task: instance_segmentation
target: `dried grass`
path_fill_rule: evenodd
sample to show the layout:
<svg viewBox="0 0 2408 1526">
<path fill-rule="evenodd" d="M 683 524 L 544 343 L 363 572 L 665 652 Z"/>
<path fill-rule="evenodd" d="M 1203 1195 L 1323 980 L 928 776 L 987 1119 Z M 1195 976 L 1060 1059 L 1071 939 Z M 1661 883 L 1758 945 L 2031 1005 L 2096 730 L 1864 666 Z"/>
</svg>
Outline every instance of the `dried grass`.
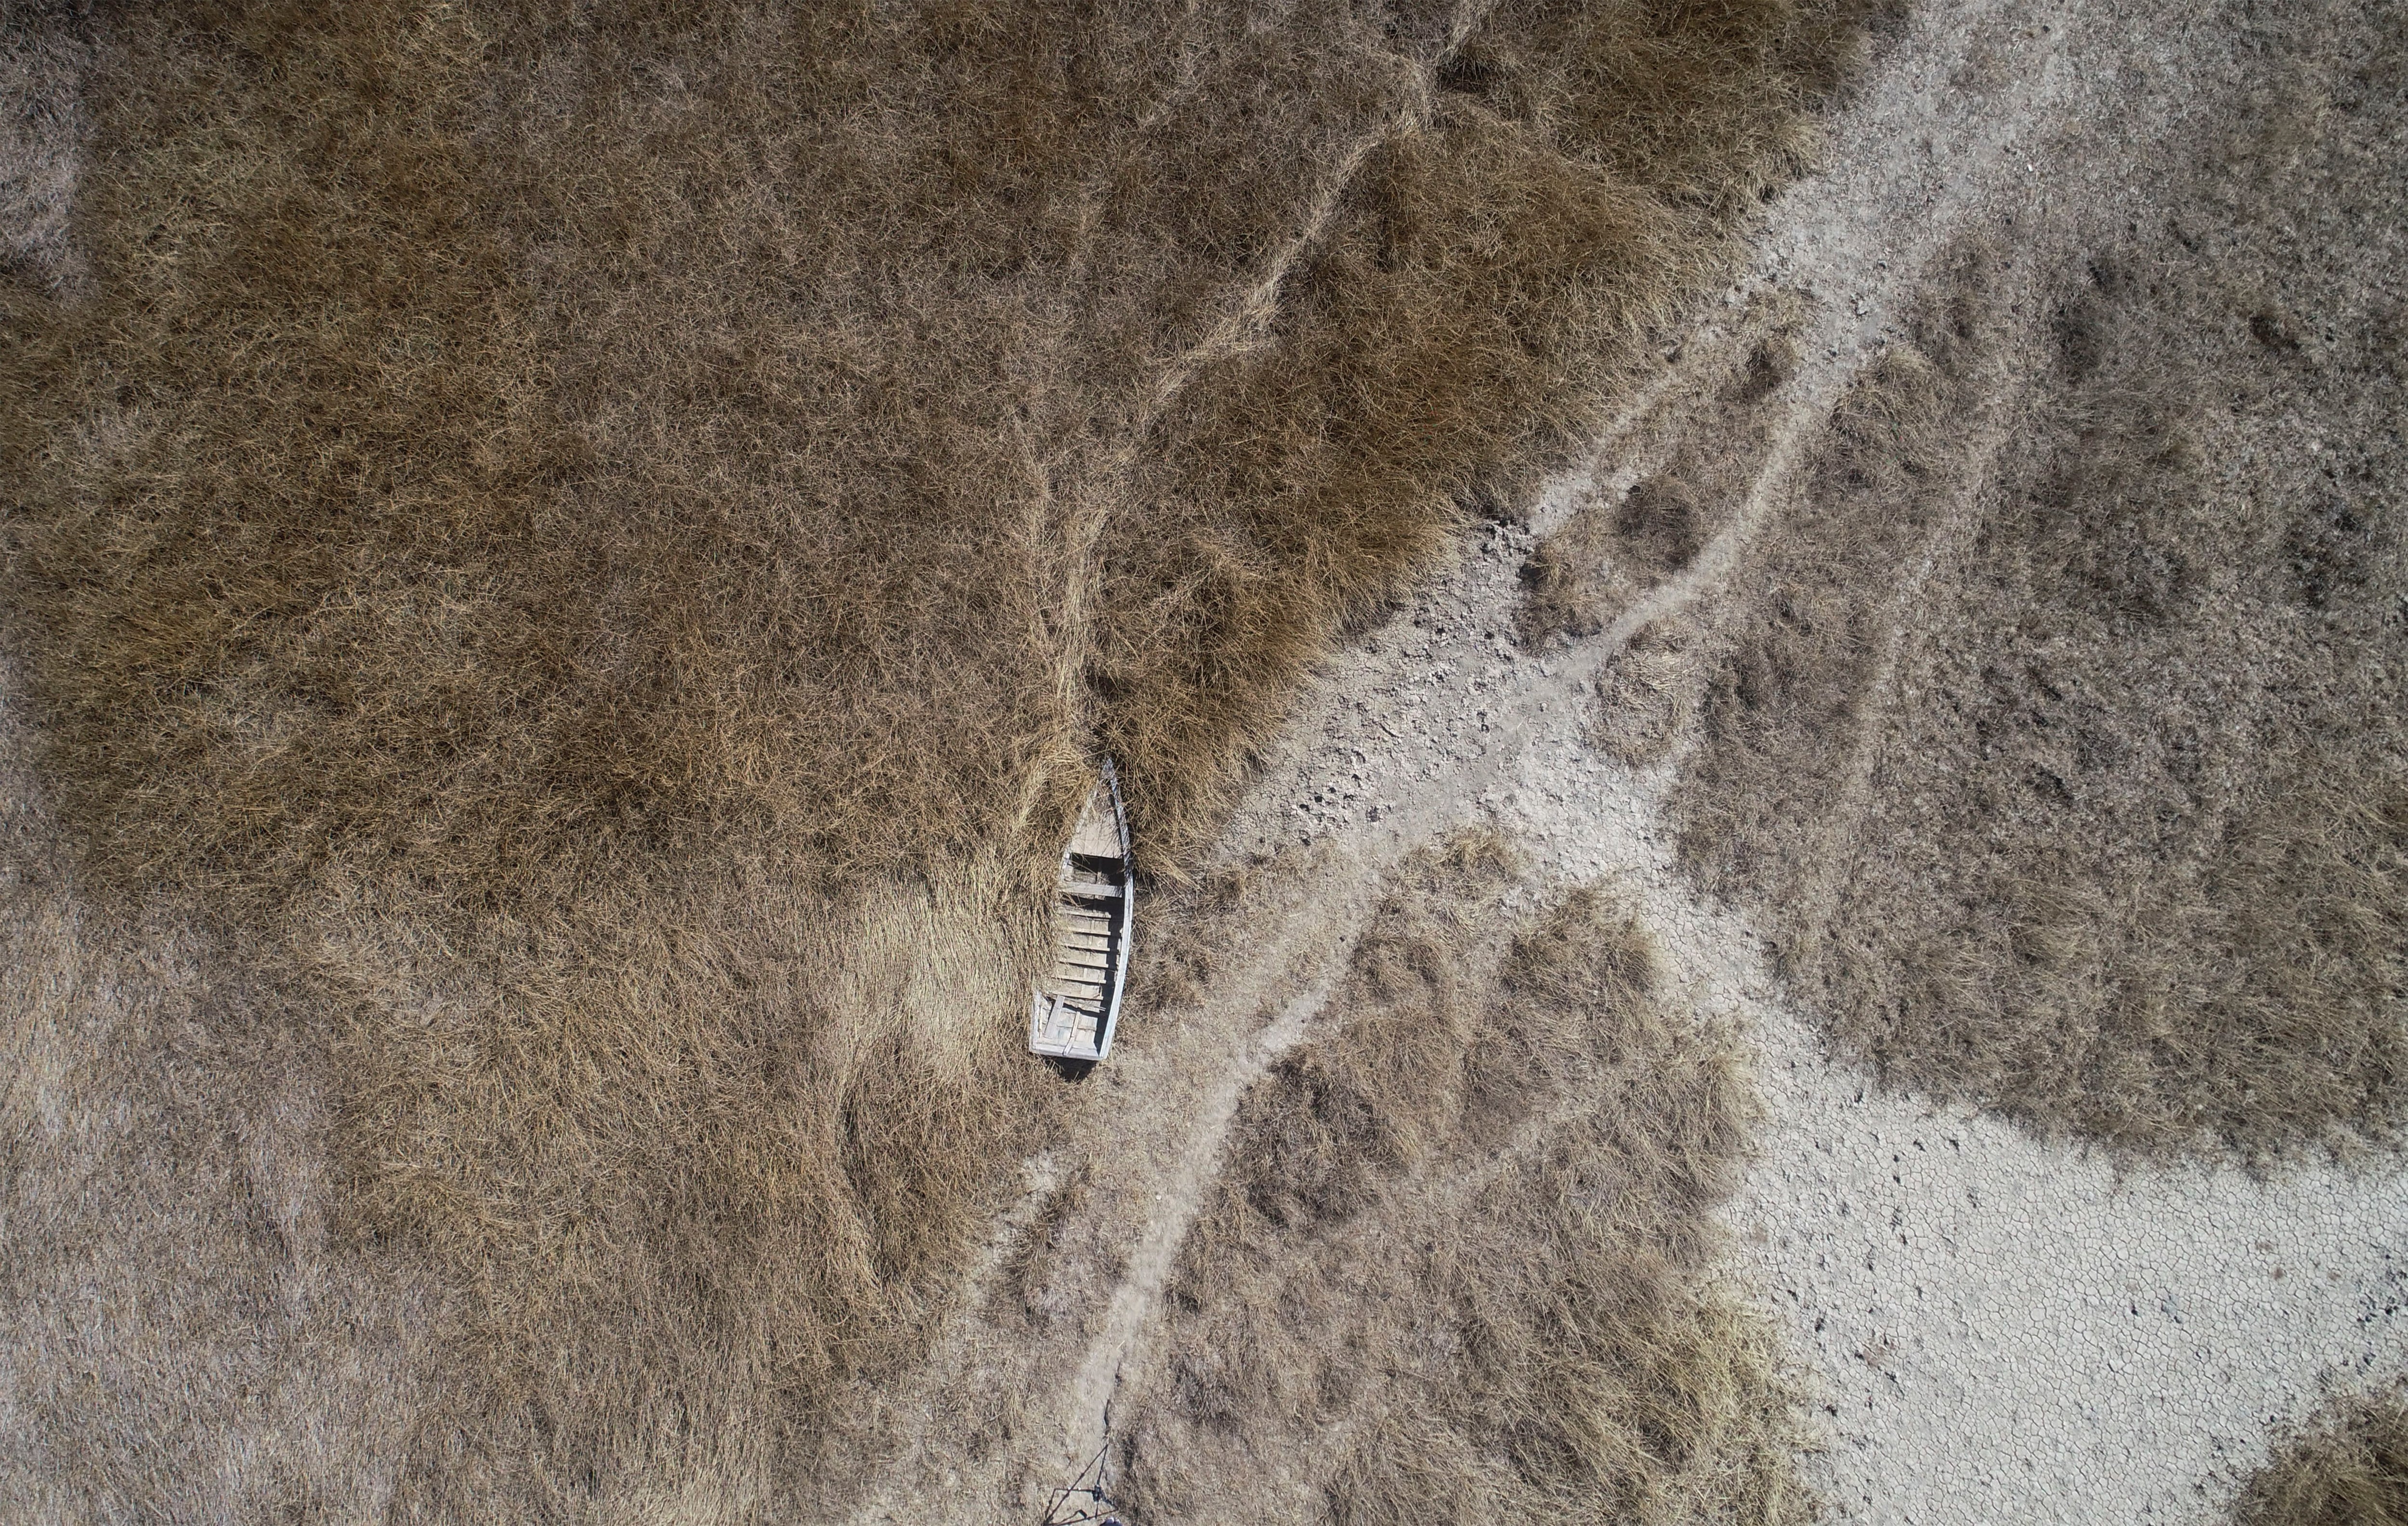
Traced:
<svg viewBox="0 0 2408 1526">
<path fill-rule="evenodd" d="M 1795 371 L 1801 304 L 1793 292 L 1758 300 L 1739 322 L 1750 341 L 1681 396 L 1666 457 L 1618 498 L 1584 502 L 1532 550 L 1521 572 L 1525 592 L 1515 616 L 1518 638 L 1530 650 L 1604 631 L 1633 602 L 1686 569 L 1742 509 L 1770 446 L 1779 409 L 1765 406 Z"/>
<path fill-rule="evenodd" d="M 2232 1510 L 2236 1526 L 2395 1526 L 2408 1519 L 2408 1411 L 2397 1391 L 2343 1398 L 2331 1405 L 2305 1428 L 2282 1439 L 2270 1462 L 2246 1482 Z"/>
<path fill-rule="evenodd" d="M 1676 614 L 1656 621 L 1636 633 L 1601 669 L 1589 740 L 1606 753 L 1632 766 L 1650 766 L 1665 762 L 1690 728 L 1702 681 L 1703 640 L 1691 620 Z"/>
<path fill-rule="evenodd" d="M 295 1089 L 323 1100 L 325 1238 L 226 1255 L 390 1257 L 445 1292 L 403 1365 L 432 1386 L 380 1485 L 406 1511 L 563 1519 L 616 1500 L 794 1500 L 828 1476 L 843 1398 L 917 1350 L 1045 1080 L 1016 1049 L 1039 878 L 1094 749 L 1121 756 L 1151 867 L 1175 872 L 1218 815 L 1306 664 L 1442 548 L 1461 496 L 1497 491 L 1590 415 L 1646 322 L 1718 265 L 1757 191 L 1799 164 L 1806 107 L 1835 85 L 1863 11 L 1852 3 L 1498 7 L 1457 37 L 1448 16 L 1077 7 L 408 5 L 231 5 L 108 12 L 84 103 L 93 140 L 72 225 L 88 288 L 8 278 L 0 429 L 8 483 L 7 638 L 26 663 L 40 791 L 77 854 L 59 903 L 179 918 L 283 1046 L 273 1072 L 212 1041 L 195 1085 L 238 1115 Z M 104 1444 L 64 1406 L 27 1442 L 36 1474 Z M 98 1115 L 144 1076 L 114 1066 L 76 1071 L 59 1105 Z M 339 1472 L 324 1440 L 264 1442 L 294 1478 Z M 205 1431 L 214 1378 L 139 1401 Z M 64 1361 L 54 1330 L 23 1336 L 32 1366 Z M 125 1510 L 179 1511 L 165 1476 Z M 232 1497 L 274 1501 L 284 1484 L 241 1474 Z M 357 1406 L 336 1365 L 322 1402 Z"/>
<path fill-rule="evenodd" d="M 85 145 L 87 122 L 80 95 L 91 55 L 90 29 L 67 4 L 25 5 L 11 5 L 7 26 L 0 29 L 0 284 L 66 295 L 81 287 L 84 271 L 67 235 L 69 210 Z"/>
<path fill-rule="evenodd" d="M 1663 989 L 1647 934 L 1604 893 L 1581 890 L 1537 916 L 1510 910 L 1513 868 L 1494 841 L 1471 838 L 1408 863 L 1391 886 L 1316 1038 L 1286 1056 L 1241 1102 L 1223 1177 L 1173 1271 L 1162 1364 L 1120 1419 L 1130 1507 L 1162 1519 L 1449 1521 L 1483 1515 L 1571 1520 L 1803 1519 L 1807 1509 L 1789 1476 L 1788 1401 L 1770 1366 L 1767 1338 L 1717 1282 L 1710 1208 L 1732 1188 L 1751 1108 L 1730 1034 L 1699 1027 Z"/>
</svg>

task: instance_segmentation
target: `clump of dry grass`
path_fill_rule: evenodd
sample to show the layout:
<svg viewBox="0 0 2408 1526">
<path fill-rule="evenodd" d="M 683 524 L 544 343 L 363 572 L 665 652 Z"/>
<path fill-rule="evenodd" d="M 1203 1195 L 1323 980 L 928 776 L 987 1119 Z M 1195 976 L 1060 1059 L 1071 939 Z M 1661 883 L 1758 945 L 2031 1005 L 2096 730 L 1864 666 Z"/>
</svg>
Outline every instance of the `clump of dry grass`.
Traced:
<svg viewBox="0 0 2408 1526">
<path fill-rule="evenodd" d="M 1770 441 L 1775 413 L 1764 406 L 1795 369 L 1799 305 L 1793 292 L 1760 301 L 1743 321 L 1749 343 L 1728 354 L 1725 364 L 1703 375 L 1673 409 L 1679 430 L 1662 462 L 1619 498 L 1584 503 L 1533 549 L 1522 571 L 1524 595 L 1515 615 L 1518 638 L 1533 650 L 1566 637 L 1590 636 L 1605 629 L 1633 601 L 1686 569 L 1742 509 Z"/>
<path fill-rule="evenodd" d="M 1716 1283 L 1711 1208 L 1732 1187 L 1750 1108 L 1730 1035 L 1699 1028 L 1663 986 L 1646 934 L 1604 893 L 1582 890 L 1533 919 L 1505 909 L 1513 870 L 1492 841 L 1470 839 L 1409 863 L 1386 895 L 1316 1038 L 1283 1059 L 1241 1102 L 1221 1185 L 1193 1231 L 1173 1275 L 1161 1364 L 1121 1422 L 1131 1507 L 1170 1519 L 1443 1521 L 1487 1514 L 1569 1520 L 1802 1519 L 1807 1511 L 1787 1473 L 1792 1437 L 1765 1338 Z"/>
<path fill-rule="evenodd" d="M 1972 341 L 1956 337 L 1953 325 L 1928 312 L 1842 394 L 1808 457 L 1802 492 L 1756 560 L 1768 563 L 1769 593 L 1711 644 L 1696 641 L 1689 660 L 1663 674 L 1675 697 L 1693 705 L 1704 744 L 1685 770 L 1674 796 L 1684 864 L 1716 890 L 1755 889 L 1773 904 L 1790 896 L 1813 905 L 1830 872 L 1822 835 L 1846 805 L 1861 728 L 1872 718 L 1873 689 L 1890 659 L 1900 611 L 1895 569 L 1911 563 L 1944 514 L 1968 443 L 1951 429 L 1973 394 Z M 1974 260 L 1956 278 L 1978 289 L 1981 265 Z"/>
<path fill-rule="evenodd" d="M 410 1256 L 459 1296 L 437 1341 L 449 1405 L 411 1433 L 400 1490 L 436 1514 L 574 1510 L 723 1467 L 784 1499 L 819 1465 L 835 1395 L 915 1349 L 1042 1078 L 1015 1052 L 1039 877 L 1096 747 L 1122 756 L 1151 863 L 1169 868 L 1204 835 L 1306 664 L 1442 546 L 1459 495 L 1510 478 L 1589 414 L 1645 321 L 1716 264 L 1756 192 L 1799 163 L 1805 107 L 1834 85 L 1862 12 L 1850 0 L 1603 10 L 1507 5 L 1477 21 L 1303 8 L 1279 16 L 1020 7 L 295 6 L 264 2 L 108 14 L 86 102 L 94 143 L 75 217 L 88 290 L 10 279 L 0 422 L 9 483 L 7 638 L 27 662 L 44 788 L 93 894 L 193 909 L 296 1040 L 292 1076 L 218 1075 L 229 1096 L 306 1085 L 328 1099 L 335 1247 Z"/>
<path fill-rule="evenodd" d="M 1589 740 L 1608 754 L 1636 767 L 1663 763 L 1690 727 L 1702 680 L 1703 639 L 1692 621 L 1676 614 L 1651 623 L 1634 635 L 1601 669 Z"/>
<path fill-rule="evenodd" d="M 2283 1440 L 2267 1464 L 2245 1482 L 2232 1510 L 2236 1526 L 2394 1526 L 2408 1519 L 2408 1412 L 2397 1391 L 2340 1399 L 2301 1431 Z"/>
<path fill-rule="evenodd" d="M 1134 1010 L 1173 1013 L 1191 1005 L 1209 986 L 1220 953 L 1259 934 L 1259 921 L 1275 886 L 1293 880 L 1315 863 L 1315 854 L 1272 851 L 1217 865 L 1164 888 L 1149 917 L 1149 936 L 1132 969 L 1128 1003 Z"/>
</svg>

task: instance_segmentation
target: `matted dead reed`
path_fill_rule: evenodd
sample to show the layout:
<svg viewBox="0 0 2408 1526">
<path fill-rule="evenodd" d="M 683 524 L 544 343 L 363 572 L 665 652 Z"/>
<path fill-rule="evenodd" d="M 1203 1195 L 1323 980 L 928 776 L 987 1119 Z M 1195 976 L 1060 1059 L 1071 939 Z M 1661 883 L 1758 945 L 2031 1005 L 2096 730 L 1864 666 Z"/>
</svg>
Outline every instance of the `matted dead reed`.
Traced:
<svg viewBox="0 0 2408 1526">
<path fill-rule="evenodd" d="M 394 1497 L 436 1515 L 556 1517 L 707 1476 L 723 1498 L 794 1498 L 824 1463 L 836 1398 L 917 1349 L 1046 1076 L 1015 1053 L 1033 887 L 1095 749 L 1122 758 L 1149 868 L 1174 872 L 1218 816 L 1308 664 L 1439 554 L 1466 498 L 1506 491 L 1597 409 L 1647 324 L 1720 267 L 1755 197 L 1802 162 L 1810 105 L 1834 85 L 1860 31 L 1856 3 L 1284 10 L 1054 6 L 368 4 L 108 9 L 95 21 L 74 289 L 7 283 L 7 637 L 28 673 L 39 784 L 95 904 L 186 917 L 292 1042 L 276 1075 L 222 1059 L 196 1092 L 235 1118 L 293 1087 L 326 1102 L 332 1251 L 409 1257 L 447 1295 L 421 1357 L 445 1398 L 402 1439 Z M 139 1391 L 161 1416 L 205 1427 L 206 1386 Z M 298 1478 L 336 1466 L 291 1428 L 261 1442 Z M 84 1109 L 146 1082 L 133 1061 L 75 1082 Z M 159 1489 L 271 1488 L 193 1468 Z M 86 1448 L 70 1406 L 37 1445 Z"/>
</svg>

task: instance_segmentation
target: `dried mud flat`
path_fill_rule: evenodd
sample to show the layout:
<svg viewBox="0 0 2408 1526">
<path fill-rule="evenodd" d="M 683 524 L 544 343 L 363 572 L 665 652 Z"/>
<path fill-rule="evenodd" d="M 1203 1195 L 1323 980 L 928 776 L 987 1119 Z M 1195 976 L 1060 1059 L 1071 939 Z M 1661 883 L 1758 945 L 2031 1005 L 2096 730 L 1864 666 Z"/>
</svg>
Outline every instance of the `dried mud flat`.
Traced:
<svg viewBox="0 0 2408 1526">
<path fill-rule="evenodd" d="M 1912 530 L 1849 570 L 1885 611 L 1846 716 L 1914 711 L 1916 663 L 1950 639 L 1899 613 L 1948 604 L 1947 579 L 1978 576 L 1983 502 L 2014 487 L 2014 451 L 2098 365 L 2078 305 L 2119 257 L 2153 271 L 2149 237 L 2180 241 L 2261 187 L 2248 220 L 2279 232 L 2211 255 L 2219 290 L 2285 291 L 2284 251 L 2310 246 L 2321 278 L 2355 289 L 2377 329 L 2400 303 L 2399 62 L 2377 20 L 2301 11 L 2272 31 L 2235 15 L 1936 5 L 1921 7 L 1831 131 L 1828 165 L 1770 208 L 1749 276 L 1666 349 L 1667 364 L 1582 465 L 1553 479 L 1535 510 L 1472 534 L 1454 572 L 1326 670 L 1224 849 L 1256 887 L 1219 929 L 1211 976 L 1166 1011 L 1135 1013 L 1115 1066 L 1087 1082 L 1072 1148 L 1045 1162 L 921 1391 L 894 1403 L 899 1458 L 856 1519 L 982 1519 L 998 1499 L 1026 1509 L 1106 1443 L 1195 1397 L 1165 1298 L 1245 1092 L 1315 1028 L 1398 864 L 1467 829 L 1493 825 L 1529 856 L 1526 899 L 1578 883 L 1610 886 L 1656 934 L 1676 989 L 1748 1036 L 1766 1112 L 1746 1183 L 1724 1210 L 1741 1278 L 1779 1333 L 1813 1417 L 1805 1481 L 1831 1518 L 1887 1521 L 2204 1519 L 2330 1388 L 2382 1383 L 2408 1359 L 2408 1181 L 2387 1148 L 2259 1152 L 2255 1168 L 2142 1146 L 2095 1120 L 2056 1128 L 2011 1097 L 1934 1096 L 1837 1041 L 1781 972 L 1784 927 L 1741 882 L 1700 889 L 1701 780 L 1716 787 L 1711 653 L 1788 595 L 1783 552 L 1828 531 L 1813 514 L 1864 436 L 1849 409 L 1948 344 L 1933 316 L 1951 312 L 1968 350 L 1909 380 L 1939 400 L 1942 444 L 1901 491 L 1926 506 L 1876 513 Z M 2396 461 L 2398 440 L 2380 412 L 2398 356 L 2326 337 L 2344 439 L 2300 410 L 2253 421 L 2240 406 L 2195 430 L 2225 480 L 2310 480 L 2329 450 Z M 1312 1449 L 1342 1448 L 1345 1429 L 1299 1416 L 1291 1434 L 1249 1434 L 1246 1470 L 1176 1497 L 1197 1519 L 1312 1519 L 1330 1506 Z M 1894 785 L 1879 722 L 1840 728 L 1829 792 L 1784 806 L 1862 826 Z M 2317 136 L 2344 138 L 2346 193 L 2372 205 L 2347 237 L 2302 214 Z M 1665 519 L 1624 509 L 1681 463 L 1710 480 Z M 2155 369 L 2181 343 L 2128 325 L 2101 341 Z M 2255 325 L 2264 364 L 2296 352 L 2271 317 Z M 1809 844 L 1797 858 L 1827 881 L 1847 876 Z M 2173 374 L 2221 383 L 2212 360 Z"/>
</svg>

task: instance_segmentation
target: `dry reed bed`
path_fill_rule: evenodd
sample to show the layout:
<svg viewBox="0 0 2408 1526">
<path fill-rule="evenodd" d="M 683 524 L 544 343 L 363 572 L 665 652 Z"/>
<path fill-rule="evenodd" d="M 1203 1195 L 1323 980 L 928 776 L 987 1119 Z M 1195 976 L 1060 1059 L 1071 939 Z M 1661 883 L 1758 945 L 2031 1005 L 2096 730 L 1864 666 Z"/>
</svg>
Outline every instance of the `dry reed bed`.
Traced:
<svg viewBox="0 0 2408 1526">
<path fill-rule="evenodd" d="M 1746 207 L 1801 162 L 1808 107 L 1838 81 L 1865 12 L 1851 0 L 1723 5 L 1170 15 L 1154 7 L 240 6 L 104 14 L 86 96 L 93 143 L 72 223 L 89 289 L 5 284 L 7 637 L 28 669 L 40 787 L 75 854 L 74 891 L 120 919 L 143 905 L 192 930 L 211 979 L 281 1036 L 272 1075 L 217 1045 L 194 1092 L 228 1132 L 293 1088 L 325 1101 L 325 1241 L 237 1256 L 397 1258 L 446 1291 L 411 1362 L 434 1381 L 385 1487 L 406 1512 L 564 1518 L 641 1496 L 788 1501 L 838 1476 L 839 1398 L 915 1351 L 1047 1081 L 1013 1042 L 1035 937 L 1031 887 L 1094 748 L 1125 760 L 1150 866 L 1173 870 L 1200 840 L 1307 663 L 1439 551 L 1465 500 L 1508 496 L 1597 406 L 1650 321 L 1722 265 Z M 338 1465 L 307 1429 L 276 1433 L 256 1476 L 181 1486 L 258 1503 Z M 141 1085 L 154 1031 L 125 1028 L 126 1062 L 76 1073 L 74 1108 Z M 142 1397 L 161 1424 L 207 1425 L 210 1380 Z M 29 1445 L 54 1462 L 101 1444 L 62 1409 Z M 161 1276 L 207 1248 L 153 1246 Z"/>
</svg>

